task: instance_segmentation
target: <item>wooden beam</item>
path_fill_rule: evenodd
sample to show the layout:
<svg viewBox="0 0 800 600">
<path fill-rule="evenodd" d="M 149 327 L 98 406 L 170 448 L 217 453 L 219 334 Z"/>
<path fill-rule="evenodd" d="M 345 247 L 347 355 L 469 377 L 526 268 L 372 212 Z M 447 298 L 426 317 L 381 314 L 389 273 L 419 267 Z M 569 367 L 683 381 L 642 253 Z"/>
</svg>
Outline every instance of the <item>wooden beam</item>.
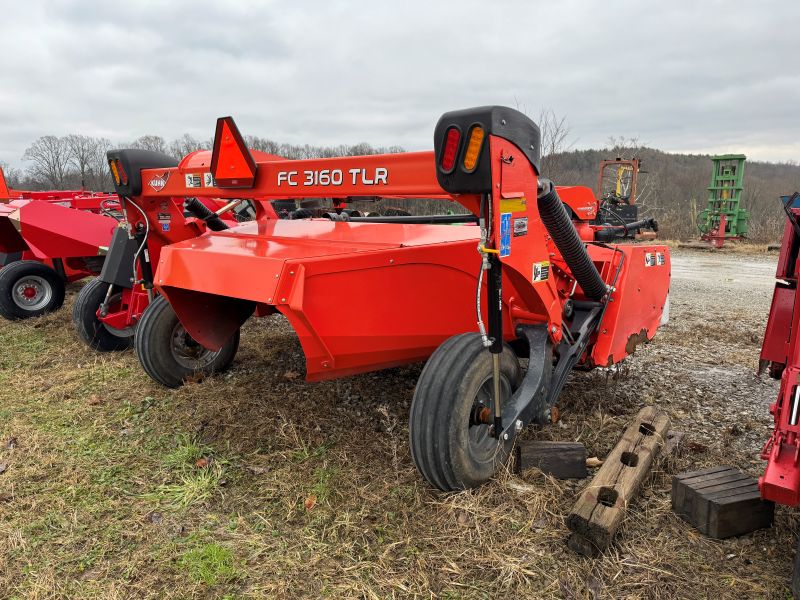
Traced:
<svg viewBox="0 0 800 600">
<path fill-rule="evenodd" d="M 517 455 L 516 468 L 518 473 L 533 468 L 538 468 L 544 473 L 560 479 L 567 479 L 574 478 L 581 479 L 588 476 L 586 465 L 587 453 L 584 445 L 577 442 L 551 441 L 522 441 L 517 446 Z"/>
<path fill-rule="evenodd" d="M 577 535 L 569 545 L 574 550 L 587 555 L 595 555 L 609 547 L 624 517 L 629 503 L 636 494 L 649 473 L 653 460 L 660 450 L 670 426 L 670 419 L 666 413 L 651 405 L 640 410 L 635 419 L 628 427 L 587 488 L 583 491 L 567 519 L 567 527 Z M 595 552 L 585 551 L 588 544 Z"/>
</svg>

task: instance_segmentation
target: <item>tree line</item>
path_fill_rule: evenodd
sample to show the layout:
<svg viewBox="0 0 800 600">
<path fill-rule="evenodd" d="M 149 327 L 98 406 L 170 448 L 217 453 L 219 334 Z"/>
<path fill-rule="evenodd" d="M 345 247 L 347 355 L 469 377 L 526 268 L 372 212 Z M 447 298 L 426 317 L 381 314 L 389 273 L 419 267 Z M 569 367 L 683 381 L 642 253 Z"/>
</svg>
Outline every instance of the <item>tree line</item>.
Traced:
<svg viewBox="0 0 800 600">
<path fill-rule="evenodd" d="M 538 121 L 542 127 L 542 172 L 558 184 L 596 187 L 600 160 L 617 157 L 643 159 L 643 172 L 640 176 L 638 201 L 641 215 L 658 219 L 662 238 L 691 239 L 698 237 L 696 214 L 705 208 L 711 174 L 711 161 L 708 155 L 672 154 L 644 146 L 636 139 L 610 138 L 605 149 L 573 150 L 569 141 L 570 129 L 565 119 L 550 111 L 541 111 Z M 141 148 L 165 153 L 178 159 L 198 149 L 211 149 L 212 140 L 199 140 L 188 133 L 170 141 L 158 135 L 144 135 L 129 143 L 114 144 L 106 138 L 72 134 L 64 136 L 41 136 L 28 147 L 22 157 L 29 165 L 23 170 L 2 165 L 9 184 L 19 189 L 77 189 L 83 187 L 90 190 L 107 191 L 113 188 L 106 162 L 106 152 L 113 147 Z M 800 190 L 800 168 L 797 164 L 748 161 L 745 167 L 742 207 L 750 211 L 749 237 L 757 242 L 779 240 L 785 219 L 777 197 Z M 247 147 L 290 159 L 305 159 L 403 152 L 399 146 L 378 147 L 365 143 L 329 146 L 288 144 L 257 136 L 246 136 Z M 463 208 L 450 202 L 434 201 L 396 201 L 392 203 L 413 212 L 464 212 Z"/>
<path fill-rule="evenodd" d="M 158 135 L 144 135 L 131 142 L 114 144 L 107 138 L 75 134 L 60 136 L 49 135 L 38 138 L 25 151 L 21 159 L 29 164 L 23 169 L 14 168 L 0 161 L 10 187 L 31 190 L 60 189 L 84 189 L 96 191 L 111 191 L 113 187 L 105 153 L 112 148 L 136 148 L 160 152 L 179 159 L 194 151 L 211 149 L 214 140 L 200 140 L 187 133 L 170 141 Z M 273 154 L 288 159 L 304 159 L 402 152 L 403 148 L 396 146 L 383 147 L 362 143 L 351 145 L 342 144 L 331 146 L 280 143 L 260 136 L 246 136 L 246 142 L 249 148 Z"/>
<path fill-rule="evenodd" d="M 712 173 L 711 155 L 668 153 L 640 145 L 637 140 L 611 138 L 605 150 L 573 150 L 560 153 L 551 160 L 551 164 L 557 167 L 558 175 L 557 182 L 573 185 L 587 185 L 594 189 L 598 187 L 599 162 L 604 159 L 637 157 L 642 160 L 642 172 L 639 176 L 637 201 L 640 215 L 655 218 L 660 225 L 659 237 L 666 239 L 691 240 L 699 237 L 696 221 L 698 213 L 706 208 L 709 195 L 708 189 Z M 800 166 L 794 163 L 774 163 L 746 160 L 745 165 L 741 206 L 750 212 L 748 239 L 758 242 L 773 242 L 779 240 L 784 229 L 785 217 L 779 201 L 780 196 L 789 195 L 800 190 Z"/>
</svg>

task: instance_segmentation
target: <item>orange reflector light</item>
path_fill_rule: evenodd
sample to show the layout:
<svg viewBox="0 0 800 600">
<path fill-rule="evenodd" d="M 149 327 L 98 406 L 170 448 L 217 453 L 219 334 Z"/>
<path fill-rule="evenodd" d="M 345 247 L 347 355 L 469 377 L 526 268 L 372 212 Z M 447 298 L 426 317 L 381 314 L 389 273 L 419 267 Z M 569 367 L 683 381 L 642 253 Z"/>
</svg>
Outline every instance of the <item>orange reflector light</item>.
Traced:
<svg viewBox="0 0 800 600">
<path fill-rule="evenodd" d="M 109 164 L 113 179 L 116 185 L 121 185 L 121 179 L 117 167 L 115 160 L 109 160 Z"/>
<path fill-rule="evenodd" d="M 120 180 L 123 186 L 128 184 L 128 178 L 120 160 L 118 159 L 113 160 L 116 164 L 117 170 L 119 174 Z"/>
<path fill-rule="evenodd" d="M 458 150 L 461 135 L 459 130 L 455 127 L 450 127 L 446 133 L 444 147 L 442 153 L 440 164 L 441 169 L 445 172 L 450 172 L 454 167 Z"/>
<path fill-rule="evenodd" d="M 471 130 L 463 162 L 464 169 L 470 171 L 474 170 L 477 164 L 485 134 L 483 128 L 478 125 L 474 125 Z"/>
<path fill-rule="evenodd" d="M 231 117 L 218 118 L 212 154 L 211 171 L 217 186 L 221 188 L 250 188 L 254 184 L 257 166 L 234 122 Z"/>
</svg>

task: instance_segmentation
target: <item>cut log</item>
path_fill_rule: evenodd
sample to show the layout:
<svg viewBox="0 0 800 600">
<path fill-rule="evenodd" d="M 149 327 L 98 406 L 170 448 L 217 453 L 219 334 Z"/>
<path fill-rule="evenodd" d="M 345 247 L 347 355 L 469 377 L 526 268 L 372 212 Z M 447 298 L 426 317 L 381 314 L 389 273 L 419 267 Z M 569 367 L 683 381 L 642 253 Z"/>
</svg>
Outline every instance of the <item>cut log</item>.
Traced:
<svg viewBox="0 0 800 600">
<path fill-rule="evenodd" d="M 718 466 L 696 471 L 680 474 L 674 477 L 672 487 L 672 500 L 673 510 L 682 518 L 710 537 L 721 539 L 744 534 L 773 525 L 774 503 L 760 499 L 757 481 L 733 467 Z"/>
<path fill-rule="evenodd" d="M 583 491 L 567 519 L 567 528 L 584 538 L 569 545 L 572 549 L 587 555 L 595 555 L 609 547 L 624 517 L 628 504 L 635 496 L 648 474 L 654 459 L 661 448 L 670 425 L 670 420 L 666 413 L 650 405 L 640 410 L 635 419 L 628 427 L 587 488 Z M 593 547 L 594 553 L 581 552 L 580 547 L 585 545 L 584 541 Z"/>
<path fill-rule="evenodd" d="M 588 476 L 586 465 L 587 455 L 585 446 L 577 442 L 529 441 L 520 443 L 517 447 L 517 473 L 533 468 L 538 468 L 544 473 L 560 479 L 567 479 L 574 478 L 581 479 Z"/>
</svg>

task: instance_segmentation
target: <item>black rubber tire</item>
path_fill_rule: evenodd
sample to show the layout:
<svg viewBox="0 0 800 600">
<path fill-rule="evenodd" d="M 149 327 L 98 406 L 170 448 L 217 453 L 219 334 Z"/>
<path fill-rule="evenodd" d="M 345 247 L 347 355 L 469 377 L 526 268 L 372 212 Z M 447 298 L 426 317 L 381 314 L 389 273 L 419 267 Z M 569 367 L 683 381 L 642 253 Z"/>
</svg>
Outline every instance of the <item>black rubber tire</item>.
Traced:
<svg viewBox="0 0 800 600">
<path fill-rule="evenodd" d="M 73 307 L 72 318 L 74 326 L 79 338 L 92 349 L 102 352 L 123 351 L 133 347 L 134 333 L 132 329 L 129 335 L 116 335 L 110 332 L 106 326 L 96 317 L 98 309 L 105 299 L 109 284 L 96 278 L 87 283 L 79 293 Z"/>
<path fill-rule="evenodd" d="M 475 398 L 488 379 L 491 386 L 492 362 L 491 354 L 482 344 L 480 334 L 468 333 L 451 337 L 436 350 L 425 365 L 416 387 L 410 413 L 409 432 L 412 458 L 423 477 L 433 485 L 443 491 L 461 490 L 478 486 L 488 481 L 507 459 L 513 444 L 514 435 L 500 444 L 492 438 L 483 441 L 493 444 L 489 458 L 476 456 L 470 444 L 470 416 Z M 508 396 L 520 385 L 522 375 L 518 359 L 511 348 L 505 344 L 501 359 L 501 375 Z"/>
<path fill-rule="evenodd" d="M 166 387 L 173 388 L 180 387 L 187 378 L 199 375 L 205 376 L 227 370 L 231 365 L 238 349 L 239 341 L 239 329 L 226 343 L 209 364 L 202 368 L 188 368 L 177 361 L 172 351 L 172 338 L 174 330 L 179 323 L 177 316 L 164 296 L 159 296 L 146 308 L 136 329 L 134 344 L 135 351 L 140 363 L 147 374 L 155 381 Z"/>
<path fill-rule="evenodd" d="M 65 293 L 65 282 L 52 268 L 40 262 L 28 260 L 20 260 L 7 265 L 0 270 L 0 316 L 10 320 L 20 320 L 38 316 L 53 312 L 61 307 L 64 301 Z M 50 297 L 46 304 L 33 309 L 29 309 L 19 306 L 12 298 L 16 284 L 21 280 L 28 276 L 40 278 L 50 287 Z"/>
</svg>

